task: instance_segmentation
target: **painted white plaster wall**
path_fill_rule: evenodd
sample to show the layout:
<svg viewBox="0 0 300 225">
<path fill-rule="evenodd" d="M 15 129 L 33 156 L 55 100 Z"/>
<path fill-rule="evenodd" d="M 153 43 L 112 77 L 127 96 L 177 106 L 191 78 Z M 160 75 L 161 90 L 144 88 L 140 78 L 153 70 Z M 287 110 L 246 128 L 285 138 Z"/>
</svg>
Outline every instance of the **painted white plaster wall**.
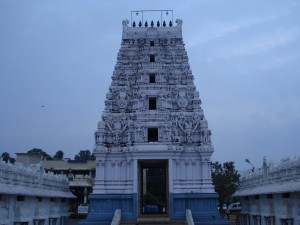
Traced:
<svg viewBox="0 0 300 225">
<path fill-rule="evenodd" d="M 0 224 L 11 225 L 26 222 L 30 225 L 38 224 L 39 221 L 43 221 L 43 225 L 51 225 L 52 221 L 57 221 L 57 223 L 62 225 L 69 215 L 69 210 L 68 199 L 75 197 L 69 192 L 68 185 L 68 179 L 64 176 L 60 175 L 56 175 L 49 173 L 45 173 L 40 165 L 33 165 L 26 167 L 19 165 L 7 164 L 1 161 L 0 164 Z"/>
<path fill-rule="evenodd" d="M 210 131 L 202 109 L 199 94 L 193 82 L 194 77 L 190 69 L 187 53 L 185 49 L 182 37 L 182 20 L 176 20 L 176 25 L 172 27 L 128 27 L 128 21 L 123 21 L 122 43 L 117 58 L 117 62 L 112 75 L 112 82 L 106 95 L 105 108 L 95 134 L 96 145 L 94 151 L 96 158 L 96 179 L 93 194 L 114 194 L 137 193 L 138 183 L 138 160 L 168 160 L 169 170 L 169 192 L 174 193 L 214 193 L 211 177 L 210 166 L 213 150 Z M 158 128 L 158 141 L 148 142 L 148 128 Z M 149 109 L 149 98 L 156 98 L 156 109 Z M 150 82 L 150 74 L 155 75 L 155 82 Z M 151 63 L 151 57 L 154 57 L 155 61 Z"/>
</svg>

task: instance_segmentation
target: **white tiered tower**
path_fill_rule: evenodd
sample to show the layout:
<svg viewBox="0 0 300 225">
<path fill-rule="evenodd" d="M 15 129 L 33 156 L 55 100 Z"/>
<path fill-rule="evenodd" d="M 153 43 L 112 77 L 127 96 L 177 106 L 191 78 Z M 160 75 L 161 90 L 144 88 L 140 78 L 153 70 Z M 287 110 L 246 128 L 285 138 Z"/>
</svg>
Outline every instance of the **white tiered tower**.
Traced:
<svg viewBox="0 0 300 225">
<path fill-rule="evenodd" d="M 109 224 L 116 209 L 121 209 L 122 221 L 137 221 L 153 217 L 169 221 L 185 220 L 186 208 L 191 210 L 195 223 L 216 224 L 222 224 L 217 209 L 217 195 L 212 184 L 211 173 L 211 157 L 213 150 L 210 131 L 202 109 L 199 94 L 193 82 L 194 78 L 189 65 L 187 53 L 184 46 L 182 35 L 182 20 L 176 20 L 176 25 L 170 24 L 154 25 L 153 21 L 147 26 L 130 26 L 126 19 L 123 23 L 122 43 L 117 58 L 117 62 L 112 77 L 112 82 L 107 93 L 105 103 L 105 109 L 95 135 L 96 177 L 93 192 L 90 196 L 90 212 L 86 220 L 80 224 Z"/>
</svg>

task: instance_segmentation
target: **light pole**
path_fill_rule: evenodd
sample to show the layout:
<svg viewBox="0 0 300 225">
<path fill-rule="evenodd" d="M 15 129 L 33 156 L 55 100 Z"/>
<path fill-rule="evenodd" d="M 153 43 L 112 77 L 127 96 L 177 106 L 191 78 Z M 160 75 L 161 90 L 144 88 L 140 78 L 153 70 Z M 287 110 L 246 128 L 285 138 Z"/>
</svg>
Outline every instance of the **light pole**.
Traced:
<svg viewBox="0 0 300 225">
<path fill-rule="evenodd" d="M 254 172 L 255 167 L 253 165 L 250 161 L 249 159 L 245 159 L 245 162 L 249 163 L 252 167 L 252 172 Z"/>
</svg>

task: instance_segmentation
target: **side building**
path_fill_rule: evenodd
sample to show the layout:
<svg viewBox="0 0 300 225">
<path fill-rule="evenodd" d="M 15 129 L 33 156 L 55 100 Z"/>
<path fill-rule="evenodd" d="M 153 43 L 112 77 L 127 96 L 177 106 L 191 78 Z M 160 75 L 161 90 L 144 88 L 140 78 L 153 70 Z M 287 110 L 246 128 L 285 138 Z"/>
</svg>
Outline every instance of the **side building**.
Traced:
<svg viewBox="0 0 300 225">
<path fill-rule="evenodd" d="M 68 179 L 63 175 L 55 175 L 52 173 L 46 173 L 42 168 L 41 164 L 33 164 L 27 167 L 19 164 L 8 164 L 4 162 L 0 162 L 0 225 L 65 225 L 69 216 L 69 199 L 76 197 L 69 191 L 68 184 Z"/>
<path fill-rule="evenodd" d="M 77 217 L 78 211 L 78 205 L 88 205 L 88 195 L 92 192 L 95 179 L 95 169 L 96 165 L 95 161 L 89 160 L 43 160 L 42 165 L 45 171 L 53 172 L 55 174 L 62 174 L 66 175 L 69 181 L 69 190 L 77 197 L 70 200 L 70 207 L 71 217 Z"/>
<path fill-rule="evenodd" d="M 240 197 L 242 208 L 240 219 L 240 225 L 300 225 L 300 158 L 296 158 L 292 159 L 288 158 L 284 159 L 279 163 L 274 163 L 268 162 L 264 157 L 262 168 L 249 173 L 241 177 L 241 179 L 238 191 L 233 196 Z"/>
<path fill-rule="evenodd" d="M 55 174 L 63 174 L 68 177 L 69 183 L 69 189 L 76 197 L 69 200 L 71 217 L 78 217 L 78 205 L 87 205 L 88 201 L 88 195 L 92 192 L 95 178 L 95 169 L 96 165 L 95 161 L 91 160 L 73 160 L 69 159 L 59 160 L 49 160 L 45 158 L 42 154 L 38 153 L 16 153 L 17 157 L 15 162 L 28 166 L 32 164 L 40 164 L 46 172 L 51 172 Z"/>
</svg>

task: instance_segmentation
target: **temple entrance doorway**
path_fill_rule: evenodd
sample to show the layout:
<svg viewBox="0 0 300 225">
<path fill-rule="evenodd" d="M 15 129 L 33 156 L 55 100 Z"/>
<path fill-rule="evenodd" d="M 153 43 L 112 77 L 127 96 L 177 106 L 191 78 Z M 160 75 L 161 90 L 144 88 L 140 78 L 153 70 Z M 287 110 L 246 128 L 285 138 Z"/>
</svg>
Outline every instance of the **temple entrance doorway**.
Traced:
<svg viewBox="0 0 300 225">
<path fill-rule="evenodd" d="M 155 217 L 169 217 L 169 198 L 168 175 L 168 160 L 138 160 L 139 172 L 139 185 L 138 208 L 138 214 L 140 218 Z"/>
</svg>

